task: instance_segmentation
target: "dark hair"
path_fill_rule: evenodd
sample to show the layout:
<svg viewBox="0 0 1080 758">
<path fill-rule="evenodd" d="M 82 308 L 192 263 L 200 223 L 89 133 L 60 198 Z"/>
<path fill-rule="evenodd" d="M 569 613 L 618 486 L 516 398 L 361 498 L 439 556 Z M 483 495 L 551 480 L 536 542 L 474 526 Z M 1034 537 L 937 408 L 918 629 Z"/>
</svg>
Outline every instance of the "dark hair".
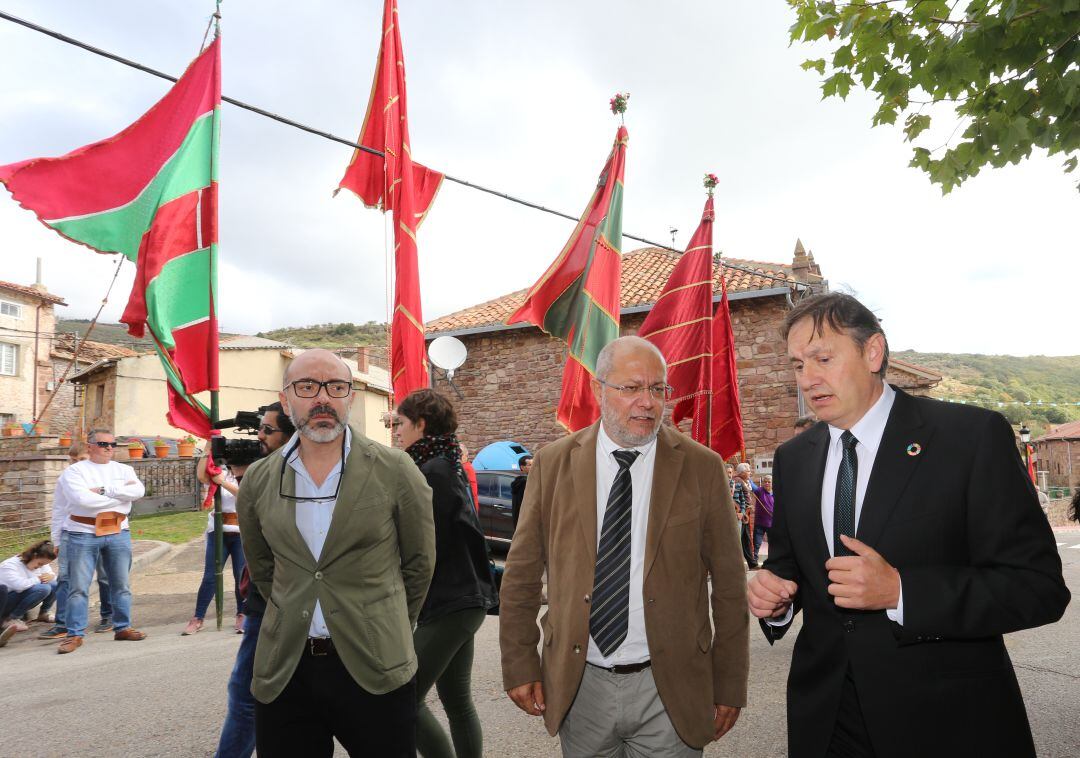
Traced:
<svg viewBox="0 0 1080 758">
<path fill-rule="evenodd" d="M 519 466 L 525 463 L 533 460 L 534 456 L 530 454 L 524 454 L 518 458 L 518 462 Z"/>
<path fill-rule="evenodd" d="M 815 418 L 812 414 L 799 417 L 792 426 L 796 429 L 804 429 L 812 426 L 815 422 Z"/>
<path fill-rule="evenodd" d="M 1071 520 L 1080 522 L 1080 488 L 1074 494 L 1068 514 L 1068 516 Z"/>
<path fill-rule="evenodd" d="M 823 336 L 826 323 L 834 331 L 844 333 L 851 337 L 862 353 L 867 342 L 874 334 L 881 334 L 884 344 L 884 354 L 878 374 L 884 380 L 887 371 L 889 352 L 888 343 L 878 318 L 864 305 L 852 296 L 844 293 L 827 293 L 812 296 L 804 300 L 794 307 L 787 315 L 781 329 L 781 337 L 787 341 L 790 330 L 799 322 L 807 318 L 812 319 L 814 332 L 819 336 Z"/>
<path fill-rule="evenodd" d="M 284 411 L 283 407 L 280 401 L 275 402 L 258 409 L 263 412 L 272 411 L 278 413 L 277 426 L 282 432 L 288 436 L 293 435 L 296 430 L 288 413 Z"/>
<path fill-rule="evenodd" d="M 32 560 L 40 558 L 48 558 L 50 562 L 57 558 L 57 552 L 53 544 L 50 540 L 43 540 L 33 544 L 22 552 L 19 556 L 20 560 L 26 565 Z"/>
<path fill-rule="evenodd" d="M 438 436 L 453 433 L 457 430 L 458 423 L 454 409 L 449 400 L 444 396 L 432 389 L 420 389 L 409 394 L 399 405 L 397 410 L 398 414 L 405 415 L 414 425 L 422 418 L 425 422 L 424 436 Z"/>
</svg>

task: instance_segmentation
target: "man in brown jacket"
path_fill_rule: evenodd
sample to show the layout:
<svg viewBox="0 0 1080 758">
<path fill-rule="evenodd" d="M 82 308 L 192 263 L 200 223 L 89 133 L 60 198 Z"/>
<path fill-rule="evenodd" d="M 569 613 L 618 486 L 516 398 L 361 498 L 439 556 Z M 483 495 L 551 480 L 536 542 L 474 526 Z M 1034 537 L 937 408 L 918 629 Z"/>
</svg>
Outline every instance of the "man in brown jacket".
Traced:
<svg viewBox="0 0 1080 758">
<path fill-rule="evenodd" d="M 692 756 L 732 728 L 746 700 L 748 669 L 748 618 L 744 608 L 746 584 L 729 486 L 720 456 L 661 423 L 669 390 L 663 357 L 651 343 L 636 337 L 623 337 L 606 346 L 599 356 L 593 387 L 601 406 L 602 421 L 544 448 L 535 458 L 501 588 L 500 631 L 504 685 L 511 699 L 529 715 L 543 715 L 550 734 L 559 733 L 564 756 L 625 755 Z M 537 650 L 543 573 L 547 569 L 549 608 L 540 621 L 543 632 L 542 660 Z M 712 624 L 709 614 L 711 577 Z"/>
</svg>

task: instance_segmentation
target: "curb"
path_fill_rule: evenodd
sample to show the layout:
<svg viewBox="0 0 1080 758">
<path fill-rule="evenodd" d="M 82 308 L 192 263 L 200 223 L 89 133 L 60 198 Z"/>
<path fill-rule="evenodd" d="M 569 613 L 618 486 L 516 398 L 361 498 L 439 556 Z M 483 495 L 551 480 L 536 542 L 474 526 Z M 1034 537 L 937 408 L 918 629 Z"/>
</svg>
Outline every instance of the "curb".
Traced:
<svg viewBox="0 0 1080 758">
<path fill-rule="evenodd" d="M 168 543 L 154 540 L 141 540 L 140 542 L 152 544 L 152 548 L 133 557 L 130 570 L 134 572 L 148 567 L 170 553 L 173 546 Z"/>
</svg>

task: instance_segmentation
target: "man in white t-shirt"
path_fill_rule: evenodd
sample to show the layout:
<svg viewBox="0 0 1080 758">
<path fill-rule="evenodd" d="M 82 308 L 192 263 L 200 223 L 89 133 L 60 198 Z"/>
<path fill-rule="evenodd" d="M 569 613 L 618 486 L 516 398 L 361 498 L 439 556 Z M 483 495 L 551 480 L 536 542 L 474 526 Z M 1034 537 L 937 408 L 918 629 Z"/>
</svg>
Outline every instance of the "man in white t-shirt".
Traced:
<svg viewBox="0 0 1080 758">
<path fill-rule="evenodd" d="M 115 437 L 108 429 L 93 429 L 88 436 L 89 460 L 72 464 L 57 481 L 70 510 L 62 529 L 67 533 L 66 543 L 69 587 L 66 615 L 67 635 L 60 644 L 58 653 L 71 653 L 82 645 L 87 623 L 89 588 L 97 561 L 100 555 L 109 578 L 113 607 L 114 639 L 120 641 L 140 641 L 146 634 L 133 628 L 130 621 L 131 601 L 129 574 L 132 553 L 128 519 L 132 502 L 143 497 L 145 490 L 131 466 L 114 461 Z"/>
</svg>

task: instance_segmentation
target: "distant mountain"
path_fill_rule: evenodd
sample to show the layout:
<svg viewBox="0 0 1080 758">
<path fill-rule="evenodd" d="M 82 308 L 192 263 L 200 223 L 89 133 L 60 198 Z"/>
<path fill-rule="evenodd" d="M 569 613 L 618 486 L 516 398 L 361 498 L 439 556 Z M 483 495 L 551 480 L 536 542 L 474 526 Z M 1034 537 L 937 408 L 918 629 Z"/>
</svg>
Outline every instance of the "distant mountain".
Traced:
<svg viewBox="0 0 1080 758">
<path fill-rule="evenodd" d="M 944 380 L 932 392 L 932 396 L 955 401 L 959 400 L 999 410 L 1014 424 L 1027 423 L 1034 433 L 1040 433 L 1046 426 L 1080 419 L 1080 356 L 1023 356 L 968 354 L 924 353 L 913 351 L 898 351 L 893 354 L 899 359 L 927 367 L 944 376 Z"/>
<path fill-rule="evenodd" d="M 363 346 L 376 346 L 386 348 L 387 324 L 370 321 L 364 324 L 343 323 L 335 324 L 320 324 L 304 327 L 287 327 L 258 333 L 257 336 L 280 341 L 300 347 L 341 348 Z"/>
<path fill-rule="evenodd" d="M 89 338 L 93 341 L 120 346 L 139 352 L 153 351 L 154 347 L 152 340 L 148 338 L 136 339 L 127 333 L 127 326 L 123 324 L 107 324 L 98 322 L 94 327 Z M 90 319 L 58 319 L 56 329 L 57 333 L 75 333 L 84 339 L 90 324 Z"/>
</svg>

